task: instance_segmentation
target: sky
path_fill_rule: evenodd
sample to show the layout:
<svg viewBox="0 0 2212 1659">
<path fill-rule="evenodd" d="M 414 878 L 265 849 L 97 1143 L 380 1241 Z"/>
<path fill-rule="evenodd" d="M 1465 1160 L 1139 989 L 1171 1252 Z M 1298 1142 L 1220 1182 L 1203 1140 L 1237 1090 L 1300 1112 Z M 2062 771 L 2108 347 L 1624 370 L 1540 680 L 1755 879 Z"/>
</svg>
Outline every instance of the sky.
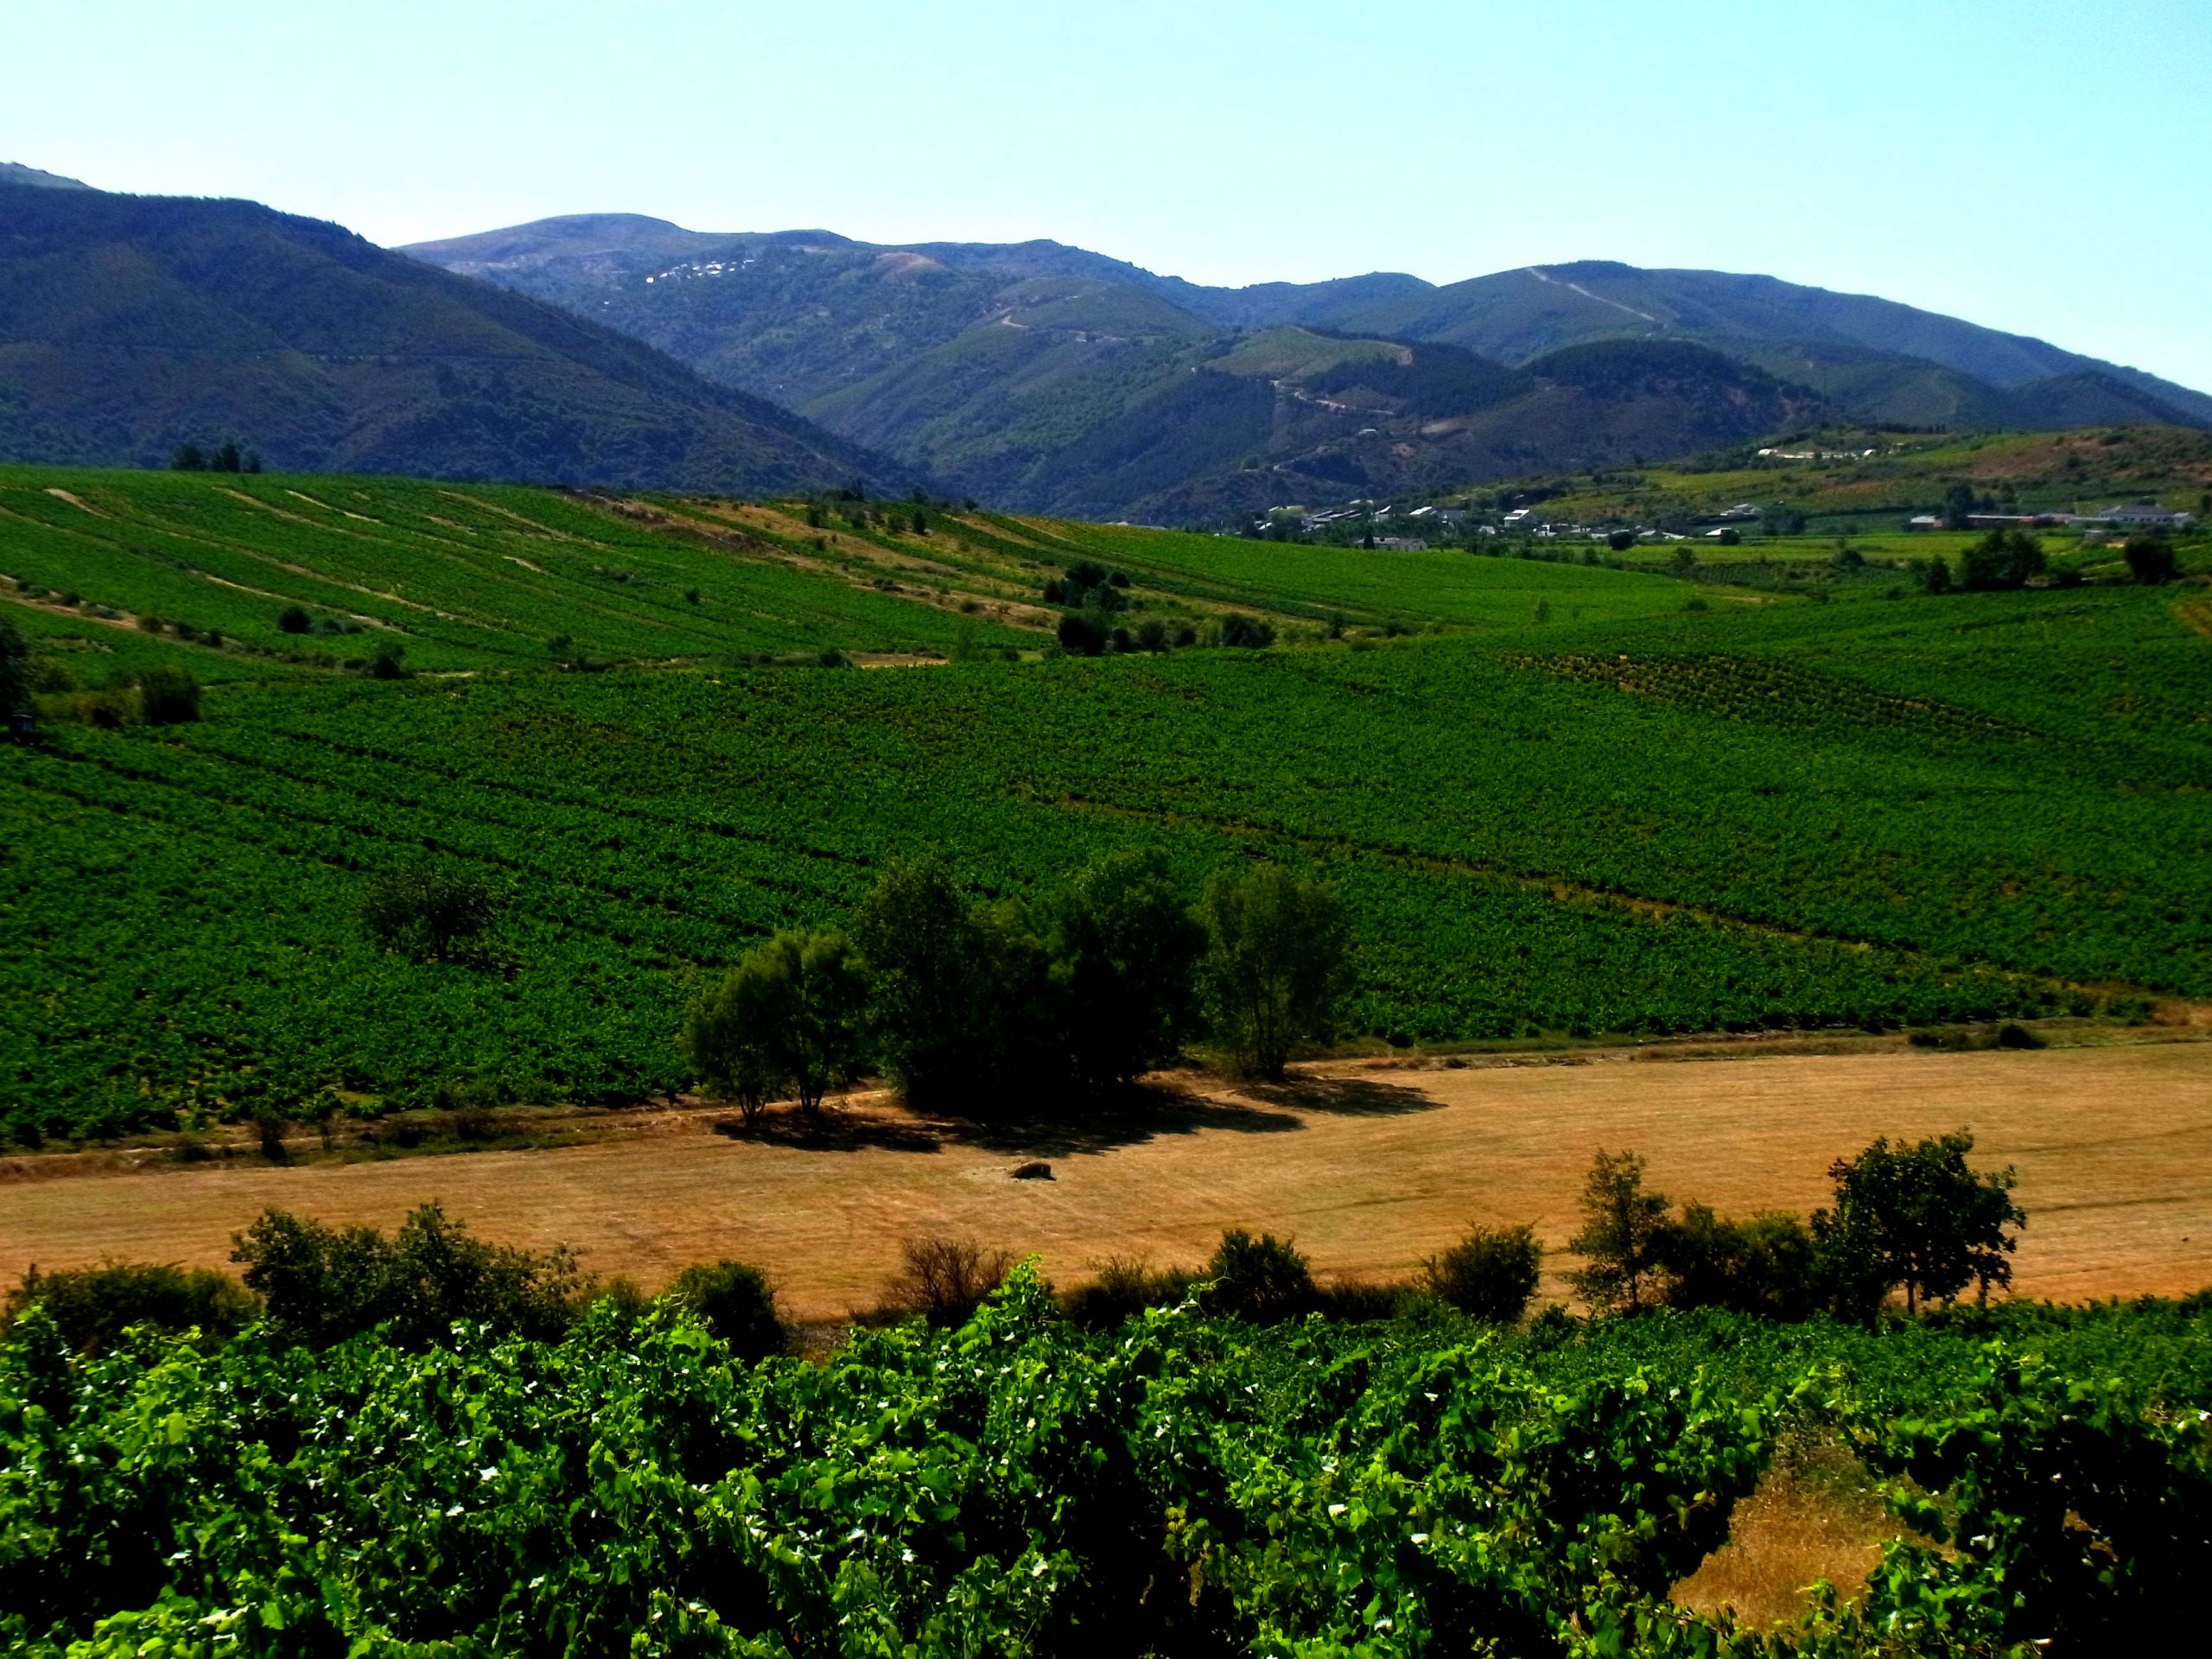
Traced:
<svg viewBox="0 0 2212 1659">
<path fill-rule="evenodd" d="M 397 245 L 573 212 L 630 211 L 705 230 L 830 229 L 869 241 L 1060 239 L 1197 281 L 1230 284 L 1403 270 L 1438 283 L 1578 257 L 1745 271 L 1899 300 L 2212 388 L 2212 0 L 1849 0 L 1849 3 L 1446 0 L 1009 5 L 815 0 L 505 4 L 395 0 L 346 7 L 232 0 L 218 8 L 0 0 L 9 92 L 0 102 L 0 156 L 116 190 L 249 197 Z"/>
</svg>

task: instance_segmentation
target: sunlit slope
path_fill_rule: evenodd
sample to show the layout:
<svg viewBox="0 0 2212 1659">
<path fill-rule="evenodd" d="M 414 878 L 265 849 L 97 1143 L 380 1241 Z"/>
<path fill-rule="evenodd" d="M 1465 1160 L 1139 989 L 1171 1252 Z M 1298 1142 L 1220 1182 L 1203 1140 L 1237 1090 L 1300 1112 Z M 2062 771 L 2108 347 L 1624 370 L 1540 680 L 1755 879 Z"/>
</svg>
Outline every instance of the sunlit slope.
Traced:
<svg viewBox="0 0 2212 1659">
<path fill-rule="evenodd" d="M 314 664 L 365 657 L 381 645 L 399 645 L 410 667 L 449 669 L 543 664 L 555 639 L 596 658 L 647 662 L 815 648 L 892 651 L 950 647 L 964 620 L 953 611 L 878 589 L 765 535 L 690 533 L 626 500 L 584 499 L 542 489 L 392 479 L 0 467 L 0 572 L 87 616 L 105 607 L 124 628 L 145 619 L 218 636 L 233 649 L 287 652 Z M 965 623 L 971 635 L 988 643 L 1038 642 L 985 620 Z M 309 613 L 306 632 L 285 631 L 278 618 L 294 605 Z"/>
</svg>

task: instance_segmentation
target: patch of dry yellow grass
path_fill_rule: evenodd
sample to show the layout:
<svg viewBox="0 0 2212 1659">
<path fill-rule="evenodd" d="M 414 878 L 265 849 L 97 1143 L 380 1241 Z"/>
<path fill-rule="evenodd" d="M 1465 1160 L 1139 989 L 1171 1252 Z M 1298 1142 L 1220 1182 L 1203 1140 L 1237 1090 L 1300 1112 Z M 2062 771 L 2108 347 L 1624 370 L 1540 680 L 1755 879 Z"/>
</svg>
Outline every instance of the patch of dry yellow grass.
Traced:
<svg viewBox="0 0 2212 1659">
<path fill-rule="evenodd" d="M 1879 1563 L 1884 1545 L 1900 1532 L 1863 1467 L 1834 1440 L 1787 1440 L 1759 1487 L 1735 1507 L 1727 1541 L 1671 1592 L 1675 1604 L 1709 1617 L 1730 1607 L 1741 1624 L 1759 1629 L 1795 1622 L 1810 1606 L 1810 1588 L 1819 1580 L 1835 1585 L 1842 1602 L 1856 1601 L 1865 1592 L 1866 1577 Z"/>
<path fill-rule="evenodd" d="M 231 1236 L 267 1205 L 385 1227 L 426 1199 L 501 1242 L 578 1246 L 588 1270 L 658 1287 L 690 1262 L 734 1256 L 768 1270 L 798 1316 L 823 1319 L 871 1305 L 898 1268 L 902 1240 L 941 1232 L 1040 1256 L 1047 1274 L 1071 1283 L 1110 1255 L 1195 1266 L 1231 1225 L 1293 1235 L 1325 1274 L 1402 1276 L 1473 1223 L 1532 1222 L 1554 1256 L 1542 1294 L 1560 1299 L 1580 1180 L 1598 1147 L 1643 1151 L 1653 1186 L 1738 1214 L 1776 1206 L 1804 1213 L 1829 1197 L 1827 1166 L 1880 1134 L 1919 1135 L 1968 1125 L 1979 1136 L 1978 1162 L 2017 1164 L 2029 1221 L 2016 1265 L 2020 1292 L 2056 1299 L 2182 1293 L 2212 1284 L 2212 1044 L 2183 1041 L 2133 1046 L 1948 1054 L 1906 1050 L 1656 1063 L 1614 1052 L 1583 1062 L 1408 1071 L 1334 1064 L 1281 1088 L 1209 1090 L 1089 1139 L 1044 1132 L 945 1136 L 883 1104 L 858 1105 L 836 1148 L 723 1138 L 696 1116 L 652 1132 L 563 1150 L 486 1152 L 356 1165 L 198 1165 L 0 1185 L 0 1286 L 35 1262 L 54 1269 L 105 1257 L 225 1265 Z M 1024 1158 L 1050 1159 L 1056 1179 L 1012 1181 L 1007 1171 Z"/>
</svg>

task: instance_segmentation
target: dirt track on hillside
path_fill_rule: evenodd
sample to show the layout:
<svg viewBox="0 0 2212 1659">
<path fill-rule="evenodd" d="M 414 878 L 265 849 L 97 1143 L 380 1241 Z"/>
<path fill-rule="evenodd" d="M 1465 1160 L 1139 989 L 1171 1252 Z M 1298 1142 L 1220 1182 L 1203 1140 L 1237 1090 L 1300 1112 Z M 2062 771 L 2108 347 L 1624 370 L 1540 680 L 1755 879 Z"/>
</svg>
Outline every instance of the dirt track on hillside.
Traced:
<svg viewBox="0 0 2212 1659">
<path fill-rule="evenodd" d="M 0 1283 L 12 1284 L 30 1262 L 54 1268 L 107 1257 L 224 1265 L 231 1235 L 267 1205 L 384 1225 L 432 1198 L 491 1237 L 537 1246 L 570 1243 L 592 1270 L 657 1287 L 688 1262 L 730 1255 L 764 1266 L 802 1317 L 832 1318 L 874 1301 L 908 1236 L 945 1231 L 1041 1255 L 1047 1274 L 1070 1282 L 1109 1254 L 1195 1264 L 1228 1225 L 1291 1233 L 1325 1272 L 1402 1274 L 1473 1222 L 1533 1221 L 1554 1252 L 1572 1236 L 1579 1179 L 1597 1147 L 1643 1151 L 1659 1189 L 1737 1214 L 1771 1206 L 1805 1211 L 1827 1198 L 1826 1166 L 1880 1133 L 1916 1135 L 1967 1125 L 1979 1135 L 1978 1161 L 2017 1164 L 2029 1224 L 2017 1262 L 2020 1291 L 2059 1299 L 2177 1293 L 2212 1285 L 2212 1042 L 1952 1054 L 1899 1051 L 1655 1063 L 1615 1054 L 1579 1064 L 1414 1071 L 1332 1065 L 1279 1087 L 1193 1093 L 1103 1133 L 945 1135 L 887 1106 L 855 1108 L 830 1144 L 727 1139 L 702 1116 L 672 1131 L 563 1150 L 483 1153 L 351 1165 L 184 1166 L 0 1185 Z M 1051 1159 L 1057 1179 L 1014 1182 L 1006 1171 L 1027 1156 Z"/>
</svg>

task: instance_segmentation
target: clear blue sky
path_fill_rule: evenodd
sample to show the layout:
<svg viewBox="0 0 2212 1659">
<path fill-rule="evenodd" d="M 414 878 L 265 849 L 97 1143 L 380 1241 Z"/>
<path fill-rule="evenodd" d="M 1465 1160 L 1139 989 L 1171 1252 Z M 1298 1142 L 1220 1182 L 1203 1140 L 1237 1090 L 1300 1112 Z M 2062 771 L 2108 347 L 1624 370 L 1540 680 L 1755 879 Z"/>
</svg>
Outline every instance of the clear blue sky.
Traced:
<svg viewBox="0 0 2212 1659">
<path fill-rule="evenodd" d="M 1583 257 L 1759 272 L 1921 304 L 2212 388 L 2212 0 L 1850 0 L 1840 4 L 1366 0 L 1364 3 L 883 4 L 832 0 L 566 3 L 139 4 L 0 1 L 9 89 L 0 103 L 0 155 L 118 190 L 245 196 L 344 223 L 390 245 L 580 211 L 634 210 L 705 230 L 827 227 L 869 240 L 1059 238 L 1200 281 L 1234 283 L 1399 269 L 1439 281 Z"/>
</svg>

